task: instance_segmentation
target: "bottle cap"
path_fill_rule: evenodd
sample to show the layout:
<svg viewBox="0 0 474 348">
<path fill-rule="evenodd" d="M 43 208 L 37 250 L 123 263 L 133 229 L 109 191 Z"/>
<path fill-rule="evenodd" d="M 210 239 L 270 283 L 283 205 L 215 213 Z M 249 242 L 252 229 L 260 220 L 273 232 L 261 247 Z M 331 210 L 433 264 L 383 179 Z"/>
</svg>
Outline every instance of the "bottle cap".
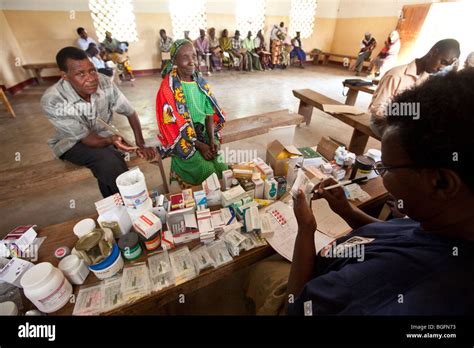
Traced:
<svg viewBox="0 0 474 348">
<path fill-rule="evenodd" d="M 70 254 L 71 253 L 70 248 L 69 248 L 66 246 L 61 246 L 55 250 L 54 255 L 57 259 L 61 259 Z"/>
</svg>

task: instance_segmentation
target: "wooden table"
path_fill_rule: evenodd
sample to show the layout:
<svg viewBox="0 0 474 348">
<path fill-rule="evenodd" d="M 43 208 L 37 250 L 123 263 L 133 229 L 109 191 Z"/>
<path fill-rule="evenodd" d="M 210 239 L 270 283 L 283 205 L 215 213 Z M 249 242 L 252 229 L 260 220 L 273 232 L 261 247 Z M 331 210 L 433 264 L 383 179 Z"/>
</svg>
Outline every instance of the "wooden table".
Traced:
<svg viewBox="0 0 474 348">
<path fill-rule="evenodd" d="M 367 93 L 373 95 L 375 91 L 376 87 L 372 86 L 356 86 L 343 82 L 343 86 L 349 88 L 345 102 L 345 105 L 355 105 L 359 91 Z"/>
<path fill-rule="evenodd" d="M 366 113 L 361 115 L 341 114 L 331 114 L 327 114 L 338 119 L 354 128 L 348 149 L 350 151 L 358 155 L 363 154 L 368 141 L 369 136 L 379 140 L 381 139 L 374 133 L 370 127 L 370 115 Z M 310 124 L 313 110 L 314 107 L 324 112 L 323 105 L 327 104 L 334 105 L 338 105 L 342 103 L 310 89 L 302 89 L 300 90 L 293 90 L 293 93 L 296 98 L 300 99 L 300 104 L 298 114 L 305 116 L 306 125 Z"/>
<path fill-rule="evenodd" d="M 27 64 L 23 65 L 23 68 L 29 70 L 33 70 L 35 76 L 38 82 L 38 84 L 42 84 L 43 80 L 41 76 L 41 72 L 43 69 L 56 68 L 58 67 L 56 63 L 50 62 L 52 63 L 39 63 Z"/>
<path fill-rule="evenodd" d="M 103 315 L 135 315 L 147 313 L 157 310 L 171 301 L 176 301 L 181 294 L 189 294 L 212 284 L 238 271 L 258 262 L 275 253 L 273 249 L 267 245 L 247 251 L 244 251 L 231 262 L 219 268 L 205 271 L 195 278 L 182 284 L 165 289 L 142 298 L 136 302 L 124 305 L 109 312 Z M 38 262 L 49 262 L 56 266 L 60 263 L 53 255 L 56 248 L 60 246 L 66 246 L 72 249 L 77 241 L 77 237 L 72 233 L 73 225 L 83 218 L 68 221 L 64 223 L 49 226 L 39 229 L 38 234 L 39 237 L 47 237 L 39 251 Z M 372 197 L 367 202 L 353 204 L 367 211 L 383 204 L 387 198 L 388 194 L 382 183 L 381 177 L 378 177 L 360 186 Z M 64 308 L 50 315 L 71 315 L 75 305 L 69 302 Z M 85 285 L 96 284 L 100 281 L 91 273 L 86 280 Z M 147 260 L 145 253 L 137 260 L 132 262 L 138 262 Z M 199 241 L 193 241 L 187 244 L 191 248 L 200 243 Z M 79 290 L 79 286 L 74 286 L 74 292 L 77 296 Z M 28 303 L 27 307 L 32 308 L 32 304 Z M 97 218 L 97 215 L 87 217 Z"/>
</svg>

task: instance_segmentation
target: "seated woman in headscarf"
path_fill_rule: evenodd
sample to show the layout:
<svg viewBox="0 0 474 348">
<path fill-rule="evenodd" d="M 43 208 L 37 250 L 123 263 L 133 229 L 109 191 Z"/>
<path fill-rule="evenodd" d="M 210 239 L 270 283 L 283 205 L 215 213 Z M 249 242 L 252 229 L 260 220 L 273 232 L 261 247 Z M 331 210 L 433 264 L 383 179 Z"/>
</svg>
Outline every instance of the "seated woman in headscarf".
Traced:
<svg viewBox="0 0 474 348">
<path fill-rule="evenodd" d="M 162 72 L 163 79 L 156 98 L 156 113 L 159 130 L 158 138 L 161 142 L 160 153 L 162 157 L 172 156 L 170 181 L 178 181 L 182 188 L 200 184 L 214 172 L 221 178 L 223 170 L 227 169 L 222 156 L 218 154 L 218 149 L 221 138 L 221 130 L 225 121 L 224 111 L 220 108 L 206 80 L 197 73 L 197 54 L 191 41 L 184 39 L 174 41 L 170 51 L 171 59 L 165 66 Z"/>
<path fill-rule="evenodd" d="M 259 30 L 255 39 L 254 38 L 255 51 L 259 56 L 261 64 L 264 69 L 265 70 L 272 69 L 271 54 L 269 51 L 268 53 L 265 43 L 264 37 L 261 30 Z"/>
<path fill-rule="evenodd" d="M 223 65 L 227 67 L 240 66 L 240 62 L 239 58 L 234 56 L 232 42 L 231 38 L 228 37 L 228 31 L 229 30 L 225 29 L 222 31 L 222 35 L 219 40 L 220 48 L 222 49 L 222 53 Z"/>
<path fill-rule="evenodd" d="M 377 57 L 372 60 L 368 69 L 369 73 L 367 78 L 373 78 L 376 76 L 382 77 L 384 73 L 392 68 L 396 63 L 397 59 L 401 46 L 398 31 L 394 30 L 390 34 L 386 41 L 385 40 L 384 46 L 377 56 Z"/>
</svg>

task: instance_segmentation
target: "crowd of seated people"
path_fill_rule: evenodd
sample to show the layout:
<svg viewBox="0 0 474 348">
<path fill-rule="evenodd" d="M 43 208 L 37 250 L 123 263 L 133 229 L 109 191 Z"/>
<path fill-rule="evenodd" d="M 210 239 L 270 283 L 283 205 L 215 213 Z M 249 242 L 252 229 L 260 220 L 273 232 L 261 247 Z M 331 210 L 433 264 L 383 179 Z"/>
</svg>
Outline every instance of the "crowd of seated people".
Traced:
<svg viewBox="0 0 474 348">
<path fill-rule="evenodd" d="M 235 69 L 239 71 L 263 71 L 278 68 L 284 69 L 290 65 L 292 61 L 297 62 L 299 67 L 303 68 L 303 64 L 306 59 L 306 55 L 302 47 L 300 34 L 298 31 L 293 39 L 289 38 L 287 29 L 282 21 L 279 25 L 275 25 L 271 32 L 269 46 L 266 42 L 261 29 L 255 35 L 249 30 L 243 37 L 239 30 L 235 30 L 234 34 L 231 38 L 227 29 L 222 30 L 220 37 L 217 37 L 215 28 L 209 28 L 206 35 L 205 29 L 200 29 L 198 39 L 192 40 L 189 35 L 189 31 L 184 32 L 184 38 L 192 42 L 196 51 L 199 66 L 201 70 L 205 69 L 209 75 L 211 71 L 221 71 L 224 67 L 230 69 Z M 165 29 L 160 29 L 160 47 L 163 63 L 169 58 L 169 48 L 173 42 L 173 39 L 166 35 Z"/>
</svg>

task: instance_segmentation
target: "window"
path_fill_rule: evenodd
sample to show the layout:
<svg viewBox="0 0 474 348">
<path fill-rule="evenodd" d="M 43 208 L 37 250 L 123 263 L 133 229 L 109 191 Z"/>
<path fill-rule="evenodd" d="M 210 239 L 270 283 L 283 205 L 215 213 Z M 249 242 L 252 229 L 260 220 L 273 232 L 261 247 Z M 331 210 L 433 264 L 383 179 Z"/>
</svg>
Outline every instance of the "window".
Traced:
<svg viewBox="0 0 474 348">
<path fill-rule="evenodd" d="M 313 32 L 314 24 L 314 19 L 316 11 L 317 5 L 316 0 L 291 0 L 290 21 L 290 25 L 289 30 L 291 38 L 295 36 L 298 30 L 302 39 L 307 38 L 311 36 Z"/>
<path fill-rule="evenodd" d="M 184 38 L 184 31 L 189 31 L 189 37 L 192 39 L 196 39 L 199 35 L 199 29 L 207 29 L 207 20 L 205 6 L 205 0 L 171 0 L 169 4 L 173 30 L 173 39 L 179 39 Z"/>
<path fill-rule="evenodd" d="M 254 38 L 259 30 L 264 30 L 266 0 L 238 0 L 236 3 L 236 17 L 237 27 L 240 32 L 242 37 L 246 37 L 249 30 L 252 32 Z"/>
<path fill-rule="evenodd" d="M 120 41 L 125 41 L 129 42 L 138 41 L 135 17 L 133 7 L 132 0 L 89 0 L 89 7 L 98 39 L 101 43 L 105 38 L 105 32 L 108 31 L 112 33 L 112 37 Z"/>
</svg>

